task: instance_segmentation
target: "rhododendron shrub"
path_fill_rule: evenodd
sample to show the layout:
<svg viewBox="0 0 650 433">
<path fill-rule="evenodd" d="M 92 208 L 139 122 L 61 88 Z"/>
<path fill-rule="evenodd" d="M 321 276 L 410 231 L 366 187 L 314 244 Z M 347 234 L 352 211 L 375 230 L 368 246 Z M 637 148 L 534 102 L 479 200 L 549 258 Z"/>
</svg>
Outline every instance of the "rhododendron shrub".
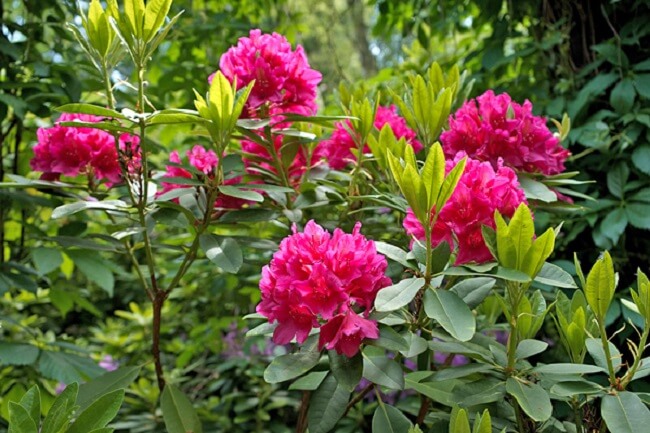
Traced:
<svg viewBox="0 0 650 433">
<path fill-rule="evenodd" d="M 375 296 L 380 289 L 391 284 L 391 280 L 385 274 L 387 263 L 385 258 L 377 253 L 374 243 L 360 233 L 361 223 L 356 224 L 351 235 L 337 228 L 332 235 L 312 220 L 307 223 L 302 233 L 293 225 L 293 234 L 284 239 L 269 265 L 263 267 L 260 285 L 262 299 L 257 308 L 258 313 L 277 323 L 273 336 L 274 343 L 285 344 L 295 339 L 300 343 L 304 342 L 313 328 L 320 328 L 319 348 L 326 347 L 350 357 L 358 352 L 361 343 L 365 338 L 374 339 L 378 337 L 377 323 L 367 317 L 374 303 Z"/>
<path fill-rule="evenodd" d="M 449 118 L 449 130 L 443 132 L 440 137 L 446 157 L 453 157 L 460 152 L 464 152 L 472 158 L 482 161 L 489 161 L 496 170 L 501 159 L 505 165 L 519 171 L 549 175 L 561 173 L 565 168 L 564 164 L 570 152 L 561 145 L 558 138 L 546 127 L 546 119 L 532 114 L 532 104 L 527 100 L 522 104 L 513 101 L 507 93 L 496 95 L 491 89 L 476 98 L 465 102 L 459 110 Z"/>
<path fill-rule="evenodd" d="M 457 250 L 456 265 L 472 262 L 481 263 L 494 259 L 483 239 L 481 226 L 495 227 L 494 216 L 495 210 L 506 216 L 511 216 L 519 204 L 526 203 L 525 195 L 519 184 L 515 172 L 498 161 L 496 171 L 489 162 L 482 162 L 469 158 L 456 188 L 447 202 L 439 212 L 432 208 L 432 218 L 435 222 L 432 228 L 432 244 L 436 245 L 444 241 Z M 425 230 L 410 208 L 403 223 L 404 227 L 409 235 L 420 240 L 425 240 Z M 447 160 L 446 170 L 448 173 L 465 154 L 460 153 L 454 160 Z"/>
<path fill-rule="evenodd" d="M 337 122 L 330 138 L 320 143 L 318 148 L 331 168 L 338 170 L 345 168 L 349 163 L 354 162 L 356 158 L 351 150 L 358 147 L 350 133 L 353 127 L 351 121 L 347 120 L 344 122 Z M 407 126 L 405 119 L 398 114 L 396 106 L 392 105 L 388 107 L 380 106 L 377 109 L 375 119 L 373 124 L 375 129 L 379 131 L 387 124 L 389 125 L 397 139 L 403 138 L 413 148 L 416 153 L 423 149 L 423 145 L 416 139 L 416 133 Z M 362 152 L 367 153 L 371 151 L 366 143 Z"/>
<path fill-rule="evenodd" d="M 306 146 L 296 143 L 292 143 L 288 147 L 286 141 L 293 139 L 277 133 L 273 138 L 274 147 L 279 161 L 283 164 L 284 172 L 290 185 L 296 188 L 306 171 L 320 165 L 325 157 L 323 150 L 318 145 L 310 155 Z M 248 140 L 242 140 L 241 144 L 243 153 L 243 161 L 246 167 L 247 172 L 252 175 L 259 176 L 264 172 L 279 176 L 276 162 L 268 150 L 263 146 L 255 142 Z M 287 152 L 296 152 L 288 165 L 284 167 L 285 159 L 283 156 Z"/>
<path fill-rule="evenodd" d="M 190 164 L 209 179 L 214 179 L 215 173 L 219 160 L 215 152 L 211 150 L 206 150 L 202 145 L 194 145 L 186 154 Z M 165 181 L 165 178 L 181 178 L 192 179 L 194 176 L 187 170 L 176 165 L 166 165 L 166 171 L 160 180 L 163 188 L 159 195 L 161 195 L 172 190 L 180 188 L 187 188 L 189 186 Z M 237 209 L 242 207 L 248 201 L 221 194 L 219 194 L 214 204 L 214 208 L 227 209 Z M 169 158 L 169 162 L 176 164 L 182 164 L 182 161 L 177 151 L 172 151 Z M 241 183 L 242 177 L 238 176 L 223 180 L 223 184 L 228 185 L 235 185 Z"/>
<path fill-rule="evenodd" d="M 121 181 L 121 168 L 120 164 L 124 164 L 129 173 L 133 174 L 139 169 L 140 151 L 139 145 L 140 141 L 138 136 L 124 133 L 119 135 L 119 155 L 116 148 L 114 136 L 110 133 L 97 128 L 82 126 L 62 126 L 57 123 L 76 121 L 90 123 L 95 123 L 105 120 L 101 117 L 87 114 L 63 113 L 54 126 L 47 128 L 39 128 L 37 132 L 38 143 L 34 148 L 34 157 L 30 162 L 31 168 L 36 171 L 43 172 L 42 178 L 48 180 L 56 180 L 62 175 L 73 177 L 81 174 L 90 175 L 96 179 L 106 181 L 108 187 Z"/>
<path fill-rule="evenodd" d="M 311 69 L 302 46 L 298 45 L 294 51 L 285 36 L 276 33 L 264 34 L 258 29 L 250 31 L 249 36 L 240 38 L 237 44 L 224 53 L 219 62 L 219 69 L 229 81 L 237 83 L 237 88 L 243 88 L 255 79 L 255 84 L 247 101 L 243 113 L 244 117 L 258 118 L 286 113 L 295 113 L 305 115 L 314 115 L 317 110 L 317 87 L 322 78 L 321 72 Z"/>
</svg>

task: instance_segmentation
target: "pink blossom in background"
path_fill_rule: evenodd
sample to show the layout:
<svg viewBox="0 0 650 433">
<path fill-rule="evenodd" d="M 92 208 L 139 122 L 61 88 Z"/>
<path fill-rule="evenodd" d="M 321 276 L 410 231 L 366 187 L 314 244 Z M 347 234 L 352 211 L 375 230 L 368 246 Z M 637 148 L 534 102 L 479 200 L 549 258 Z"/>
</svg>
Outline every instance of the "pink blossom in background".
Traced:
<svg viewBox="0 0 650 433">
<path fill-rule="evenodd" d="M 242 140 L 241 144 L 244 154 L 242 157 L 248 172 L 253 175 L 260 175 L 259 171 L 253 166 L 258 165 L 262 169 L 275 174 L 279 174 L 272 164 L 273 159 L 268 150 L 262 146 L 252 141 L 246 140 Z M 322 149 L 316 148 L 308 164 L 305 147 L 300 146 L 287 170 L 287 175 L 291 184 L 295 187 L 299 186 L 301 178 L 308 168 L 312 168 L 318 165 L 323 157 Z M 279 134 L 274 136 L 274 142 L 276 151 L 279 157 L 282 158 L 284 136 Z"/>
<path fill-rule="evenodd" d="M 262 298 L 256 311 L 278 325 L 274 332 L 273 339 L 276 344 L 288 344 L 294 337 L 299 343 L 303 343 L 312 329 L 321 327 L 319 347 L 325 346 L 351 357 L 358 352 L 360 344 L 365 338 L 378 338 L 377 324 L 367 318 L 378 290 L 391 284 L 391 279 L 385 276 L 387 265 L 386 258 L 377 253 L 374 242 L 360 234 L 361 222 L 356 224 L 352 233 L 346 233 L 338 228 L 331 234 L 312 220 L 307 223 L 302 233 L 293 225 L 293 234 L 284 238 L 269 265 L 263 267 L 260 287 Z"/>
<path fill-rule="evenodd" d="M 336 123 L 330 138 L 320 143 L 321 152 L 331 168 L 338 170 L 345 168 L 349 164 L 357 159 L 350 150 L 357 147 L 353 138 L 347 130 L 352 128 L 352 124 L 348 119 L 345 123 L 341 122 Z M 408 127 L 404 118 L 397 114 L 397 108 L 394 104 L 388 107 L 379 106 L 376 115 L 374 123 L 374 127 L 379 131 L 387 124 L 390 126 L 394 134 L 397 139 L 404 138 L 407 143 L 412 146 L 415 152 L 422 150 L 423 146 L 416 138 L 416 133 Z M 364 153 L 369 153 L 370 149 L 366 144 L 364 148 Z"/>
<path fill-rule="evenodd" d="M 42 171 L 44 179 L 53 180 L 57 179 L 62 175 L 73 177 L 82 174 L 91 174 L 99 180 L 105 180 L 109 187 L 121 181 L 121 173 L 120 160 L 126 165 L 130 174 L 139 171 L 140 159 L 139 136 L 123 133 L 119 138 L 120 156 L 116 150 L 113 135 L 105 131 L 96 128 L 84 127 L 60 126 L 59 122 L 79 121 L 89 123 L 94 123 L 105 120 L 101 117 L 83 114 L 63 113 L 54 127 L 46 128 L 38 128 L 37 133 L 38 143 L 34 148 L 34 157 L 30 162 L 31 168 L 36 171 Z"/>
<path fill-rule="evenodd" d="M 565 170 L 564 162 L 571 153 L 561 145 L 557 137 L 553 135 L 546 125 L 546 119 L 532 114 L 532 104 L 527 100 L 521 105 L 513 101 L 507 93 L 496 95 L 491 89 L 480 96 L 467 102 L 453 115 L 449 119 L 449 130 L 442 133 L 440 139 L 447 157 L 453 157 L 460 151 L 477 160 L 490 162 L 494 168 L 498 169 L 498 161 L 501 157 L 505 165 L 520 171 L 550 175 L 559 173 Z"/>
<path fill-rule="evenodd" d="M 285 36 L 276 33 L 264 34 L 258 28 L 250 31 L 249 36 L 240 38 L 237 44 L 222 55 L 219 64 L 220 70 L 231 83 L 236 79 L 238 90 L 256 80 L 244 110 L 242 117 L 260 118 L 260 107 L 268 104 L 268 115 L 273 116 L 284 113 L 296 113 L 304 115 L 314 115 L 317 110 L 317 87 L 322 78 L 321 72 L 311 69 L 302 46 L 298 45 L 294 51 Z M 214 74 L 208 78 L 211 83 Z"/>
<path fill-rule="evenodd" d="M 196 145 L 186 153 L 190 164 L 205 175 L 212 178 L 214 175 L 213 171 L 216 167 L 218 163 L 218 158 L 215 152 L 211 150 L 207 150 L 202 146 Z M 167 165 L 165 175 L 161 178 L 162 190 L 158 195 L 161 195 L 172 190 L 180 188 L 189 188 L 189 186 L 165 181 L 165 178 L 172 178 L 176 177 L 190 179 L 194 177 L 189 171 L 177 166 Z M 214 207 L 222 209 L 238 209 L 249 202 L 245 200 L 220 194 L 216 199 Z M 182 162 L 178 152 L 173 150 L 170 154 L 169 161 L 176 164 L 181 164 Z M 224 185 L 235 185 L 241 183 L 242 178 L 239 176 L 224 180 Z"/>
<path fill-rule="evenodd" d="M 525 195 L 520 186 L 514 171 L 498 162 L 496 171 L 489 162 L 482 162 L 468 158 L 465 169 L 451 197 L 441 210 L 432 231 L 432 243 L 436 245 L 443 241 L 448 242 L 453 249 L 457 247 L 456 265 L 472 262 L 481 263 L 489 261 L 493 258 L 482 237 L 481 225 L 495 228 L 494 215 L 495 210 L 508 217 L 512 216 L 520 203 L 526 203 Z M 424 229 L 410 208 L 403 224 L 409 235 L 421 240 L 425 239 Z M 447 161 L 446 170 L 448 173 L 465 154 L 460 153 L 452 160 Z"/>
</svg>

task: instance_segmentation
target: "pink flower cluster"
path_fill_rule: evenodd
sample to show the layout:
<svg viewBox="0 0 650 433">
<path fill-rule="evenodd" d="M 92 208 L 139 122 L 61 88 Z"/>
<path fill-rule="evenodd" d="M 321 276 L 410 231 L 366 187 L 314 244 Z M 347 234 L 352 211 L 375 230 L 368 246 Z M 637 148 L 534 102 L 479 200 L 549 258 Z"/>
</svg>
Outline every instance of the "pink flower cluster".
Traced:
<svg viewBox="0 0 650 433">
<path fill-rule="evenodd" d="M 482 162 L 468 158 L 465 169 L 454 192 L 439 213 L 435 224 L 432 229 L 432 244 L 437 245 L 444 240 L 457 250 L 456 265 L 472 262 L 480 263 L 492 260 L 492 256 L 483 239 L 480 226 L 484 225 L 495 228 L 494 213 L 496 209 L 504 216 L 512 216 L 519 204 L 526 201 L 524 193 L 520 186 L 515 173 L 511 168 L 505 167 L 498 160 L 496 171 L 489 162 Z M 424 228 L 410 208 L 403 223 L 408 234 L 420 240 L 425 240 Z M 446 169 L 448 173 L 465 154 L 459 153 L 453 161 L 447 161 Z M 435 215 L 434 209 L 431 215 Z"/>
<path fill-rule="evenodd" d="M 347 130 L 352 128 L 352 124 L 349 120 L 344 123 L 340 122 L 337 123 L 330 139 L 324 141 L 318 146 L 322 148 L 322 153 L 332 169 L 340 170 L 350 163 L 355 161 L 355 157 L 351 151 L 356 145 L 353 138 Z M 377 130 L 381 130 L 387 123 L 390 126 L 397 139 L 404 138 L 406 142 L 412 146 L 415 152 L 419 152 L 423 147 L 421 143 L 416 139 L 416 133 L 407 126 L 405 119 L 398 115 L 396 106 L 392 105 L 388 107 L 379 106 L 375 117 L 374 126 Z M 371 152 L 367 144 L 364 148 L 365 153 Z"/>
<path fill-rule="evenodd" d="M 367 318 L 379 290 L 391 284 L 391 280 L 385 274 L 387 263 L 385 257 L 377 253 L 374 242 L 360 234 L 361 222 L 355 225 L 353 232 L 349 234 L 337 229 L 331 234 L 312 220 L 307 223 L 303 232 L 298 232 L 294 224 L 293 234 L 284 239 L 269 265 L 263 267 L 260 285 L 262 297 L 256 311 L 268 318 L 270 322 L 279 322 L 272 338 L 276 344 L 287 344 L 294 338 L 300 343 L 304 342 L 312 329 L 320 327 L 319 348 L 335 349 L 339 353 L 351 357 L 356 354 L 362 341 L 367 338 L 378 339 L 377 323 Z"/>
<path fill-rule="evenodd" d="M 459 152 L 464 152 L 472 158 L 490 162 L 496 170 L 499 158 L 502 158 L 505 165 L 524 172 L 535 172 L 549 175 L 561 173 L 565 168 L 564 163 L 570 152 L 560 145 L 559 139 L 550 132 L 546 125 L 546 119 L 532 114 L 532 104 L 527 100 L 521 105 L 512 101 L 507 92 L 496 96 L 491 89 L 474 100 L 467 101 L 449 120 L 449 130 L 442 133 L 440 138 L 447 157 L 453 157 Z"/>
<path fill-rule="evenodd" d="M 258 28 L 250 31 L 249 37 L 241 37 L 237 44 L 222 55 L 219 64 L 220 70 L 231 83 L 236 79 L 238 88 L 248 85 L 252 80 L 256 81 L 246 104 L 244 117 L 259 118 L 259 109 L 268 103 L 268 114 L 272 116 L 283 113 L 296 113 L 306 115 L 312 115 L 316 113 L 317 86 L 323 77 L 318 71 L 311 69 L 303 49 L 299 44 L 295 51 L 285 37 L 276 33 L 264 35 Z M 212 80 L 213 74 L 208 80 Z"/>
<path fill-rule="evenodd" d="M 34 148 L 34 157 L 30 162 L 32 169 L 43 172 L 42 178 L 50 180 L 57 180 L 61 175 L 70 176 L 76 176 L 80 174 L 90 174 L 101 180 L 106 180 L 108 187 L 121 181 L 121 169 L 120 162 L 125 163 L 130 173 L 139 170 L 140 160 L 139 136 L 121 133 L 119 140 L 120 156 L 116 150 L 114 138 L 111 134 L 98 128 L 62 126 L 58 125 L 48 128 L 39 128 L 37 132 L 38 143 Z M 104 119 L 92 115 L 63 113 L 58 122 L 67 122 L 76 121 L 96 123 Z"/>
<path fill-rule="evenodd" d="M 209 178 L 214 177 L 214 170 L 218 163 L 218 158 L 215 152 L 211 150 L 207 150 L 202 146 L 196 145 L 186 153 L 190 164 L 199 171 Z M 194 177 L 189 171 L 174 165 L 167 165 L 162 183 L 163 189 L 160 195 L 172 190 L 180 188 L 186 188 L 189 186 L 164 181 L 164 178 L 174 178 L 172 177 L 191 179 Z M 248 201 L 220 194 L 215 201 L 214 207 L 221 209 L 237 209 L 242 207 Z M 182 163 L 181 159 L 177 151 L 171 151 L 169 161 L 177 165 Z M 224 185 L 234 185 L 241 183 L 241 176 L 224 180 Z"/>
</svg>

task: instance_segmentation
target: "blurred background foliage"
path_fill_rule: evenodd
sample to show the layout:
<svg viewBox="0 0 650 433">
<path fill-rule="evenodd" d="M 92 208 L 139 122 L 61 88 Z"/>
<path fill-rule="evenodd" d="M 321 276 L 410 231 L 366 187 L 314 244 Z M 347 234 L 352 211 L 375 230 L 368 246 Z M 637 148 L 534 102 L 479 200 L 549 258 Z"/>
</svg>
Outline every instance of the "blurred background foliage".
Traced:
<svg viewBox="0 0 650 433">
<path fill-rule="evenodd" d="M 284 34 L 294 44 L 303 44 L 312 67 L 322 72 L 321 114 L 342 114 L 338 85 L 366 94 L 380 94 L 386 103 L 391 102 L 386 89 L 401 86 L 410 72 L 423 73 L 435 60 L 446 70 L 457 63 L 474 81 L 471 97 L 490 89 L 507 92 L 517 101 L 532 100 L 535 112 L 558 120 L 566 111 L 573 123 L 567 144 L 573 155 L 567 170 L 581 172 L 580 179 L 595 181 L 576 188 L 585 195 L 580 212 L 564 214 L 536 212 L 539 228 L 564 220 L 556 261 L 567 264 L 576 252 L 583 262 L 593 262 L 601 249 L 611 249 L 621 276 L 620 290 L 630 287 L 637 266 L 647 270 L 650 259 L 650 28 L 650 2 L 639 0 L 316 0 L 176 0 L 171 14 L 184 10 L 179 22 L 150 63 L 147 92 L 152 107 L 192 108 L 193 89 L 205 93 L 208 75 L 218 68 L 219 56 L 252 28 Z M 77 240 L 104 222 L 91 215 L 78 214 L 63 223 L 49 221 L 51 209 L 63 203 L 68 192 L 39 193 L 29 188 L 0 189 L 0 430 L 4 428 L 8 400 L 36 382 L 53 394 L 57 381 L 86 379 L 98 374 L 97 361 L 107 354 L 129 366 L 148 362 L 148 330 L 152 315 L 127 266 L 112 255 L 113 248 L 104 238 Z M 230 432 L 282 432 L 295 422 L 298 395 L 264 382 L 261 374 L 271 355 L 285 351 L 260 338 L 243 340 L 246 323 L 241 319 L 259 300 L 257 280 L 261 266 L 269 260 L 275 242 L 286 234 L 286 218 L 276 222 L 230 227 L 238 235 L 270 240 L 262 246 L 249 241 L 245 247 L 245 264 L 238 276 L 211 277 L 211 265 L 201 261 L 168 305 L 163 328 L 165 363 L 193 400 L 201 403 L 201 418 Z M 0 7 L 0 136 L 1 152 L 0 179 L 7 181 L 14 175 L 31 177 L 29 163 L 38 127 L 52 124 L 55 106 L 77 101 L 102 103 L 101 84 L 64 23 L 80 21 L 73 1 L 2 0 Z M 118 428 L 132 431 L 157 431 L 161 423 L 151 365 L 147 366 L 128 397 Z M 202 139 L 188 127 L 169 126 L 157 129 L 152 138 L 160 147 L 158 166 L 162 169 L 170 150 L 185 150 Z M 118 100 L 132 107 L 136 96 L 129 83 L 132 71 L 121 65 L 112 77 L 117 84 Z M 376 239 L 386 238 L 386 223 L 401 229 L 389 216 L 364 214 L 364 233 Z M 304 215 L 333 222 L 327 200 Z M 340 428 L 354 431 L 364 424 L 364 413 L 352 413 Z M 613 327 L 632 314 L 619 306 L 610 312 Z"/>
</svg>

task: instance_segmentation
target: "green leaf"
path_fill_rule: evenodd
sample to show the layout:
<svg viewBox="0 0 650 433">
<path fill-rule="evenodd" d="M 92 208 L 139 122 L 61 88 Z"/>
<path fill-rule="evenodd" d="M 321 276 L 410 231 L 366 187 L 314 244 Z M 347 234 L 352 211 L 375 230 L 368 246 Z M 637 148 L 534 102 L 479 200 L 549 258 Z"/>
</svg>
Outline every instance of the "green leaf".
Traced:
<svg viewBox="0 0 650 433">
<path fill-rule="evenodd" d="M 46 350 L 42 350 L 38 361 L 38 368 L 41 374 L 48 378 L 60 381 L 67 384 L 74 382 L 81 382 L 98 376 L 105 371 L 92 360 L 75 354 L 63 352 L 57 352 Z"/>
<path fill-rule="evenodd" d="M 541 422 L 545 421 L 551 417 L 553 408 L 548 393 L 540 386 L 534 383 L 527 382 L 525 383 L 515 377 L 509 377 L 506 382 L 506 391 L 515 398 L 524 412 L 531 418 L 536 421 Z"/>
<path fill-rule="evenodd" d="M 87 433 L 95 429 L 103 428 L 116 416 L 123 401 L 125 392 L 123 389 L 118 389 L 100 397 L 85 410 L 79 414 L 74 422 L 68 429 L 66 433 Z"/>
<path fill-rule="evenodd" d="M 575 289 L 577 287 L 572 276 L 560 267 L 551 263 L 545 263 L 535 277 L 535 281 L 554 287 Z"/>
<path fill-rule="evenodd" d="M 112 272 L 102 257 L 95 252 L 84 250 L 67 250 L 66 253 L 73 261 L 76 267 L 91 281 L 95 283 L 103 289 L 108 295 L 112 297 L 114 293 L 114 288 L 115 280 Z"/>
<path fill-rule="evenodd" d="M 601 339 L 597 338 L 586 338 L 585 344 L 590 355 L 593 359 L 596 365 L 607 371 L 608 367 L 606 354 L 603 348 Z M 622 367 L 623 360 L 620 352 L 616 346 L 610 341 L 608 341 L 609 351 L 611 358 L 611 360 L 614 370 L 617 371 Z"/>
<path fill-rule="evenodd" d="M 207 258 L 212 262 L 218 266 L 224 271 L 230 273 L 234 273 L 238 272 L 243 263 L 243 255 L 240 247 L 236 240 L 232 238 L 225 238 L 220 241 L 216 235 L 210 234 L 202 234 L 199 239 L 200 247 L 205 253 Z"/>
<path fill-rule="evenodd" d="M 309 373 L 293 382 L 289 387 L 290 390 L 307 390 L 312 391 L 318 388 L 328 374 L 328 371 L 318 371 Z"/>
<path fill-rule="evenodd" d="M 377 294 L 375 301 L 375 310 L 382 312 L 387 312 L 396 310 L 410 303 L 418 292 L 424 285 L 424 278 L 410 278 L 401 281 L 398 283 L 381 289 Z"/>
<path fill-rule="evenodd" d="M 367 356 L 364 352 L 363 357 L 363 377 L 374 383 L 393 389 L 400 390 L 404 389 L 404 373 L 401 366 L 395 361 L 384 356 Z"/>
<path fill-rule="evenodd" d="M 614 244 L 618 243 L 620 237 L 624 232 L 628 224 L 628 220 L 626 210 L 621 207 L 617 207 L 606 215 L 606 216 L 602 221 L 600 225 L 601 232 L 610 239 Z"/>
<path fill-rule="evenodd" d="M 464 171 L 466 163 L 466 157 L 465 157 L 459 161 L 446 176 L 443 183 L 435 205 L 435 209 L 442 209 L 453 193 Z"/>
<path fill-rule="evenodd" d="M 379 241 L 375 241 L 375 247 L 377 252 L 398 263 L 399 263 L 408 268 L 415 268 L 414 264 L 410 262 L 407 257 L 408 253 L 400 248 L 390 244 Z"/>
<path fill-rule="evenodd" d="M 542 268 L 546 260 L 553 251 L 555 244 L 555 233 L 552 228 L 548 228 L 545 233 L 535 239 L 530 247 L 524 256 L 520 269 L 533 279 Z"/>
<path fill-rule="evenodd" d="M 516 349 L 515 355 L 517 359 L 525 359 L 529 357 L 543 352 L 548 347 L 548 343 L 539 340 L 529 339 L 524 339 L 519 342 Z"/>
<path fill-rule="evenodd" d="M 330 368 L 338 383 L 350 392 L 352 392 L 359 383 L 362 377 L 363 369 L 363 361 L 360 352 L 351 358 L 344 355 L 340 355 L 331 350 L 328 353 Z"/>
<path fill-rule="evenodd" d="M 38 433 L 37 425 L 31 417 L 27 409 L 26 409 L 19 404 L 14 402 L 9 402 L 9 428 L 8 433 Z"/>
<path fill-rule="evenodd" d="M 468 306 L 460 299 L 456 293 L 440 289 L 434 289 L 430 290 L 426 290 L 424 297 L 424 309 L 427 316 L 435 320 L 448 332 L 455 338 L 461 341 L 467 341 L 471 339 L 475 333 L 476 325 L 474 316 Z"/>
<path fill-rule="evenodd" d="M 38 247 L 31 250 L 32 260 L 36 268 L 41 275 L 46 274 L 58 268 L 64 262 L 60 251 L 54 248 L 42 247 Z"/>
<path fill-rule="evenodd" d="M 548 203 L 557 201 L 557 195 L 549 188 L 544 184 L 525 175 L 519 174 L 518 179 L 522 189 L 524 190 L 526 198 L 529 200 L 539 200 Z"/>
<path fill-rule="evenodd" d="M 55 108 L 56 111 L 64 113 L 73 113 L 88 114 L 107 118 L 111 118 L 125 120 L 130 120 L 128 117 L 122 114 L 117 111 L 99 106 L 83 103 L 71 103 Z"/>
<path fill-rule="evenodd" d="M 643 229 L 650 230 L 650 205 L 643 203 L 631 202 L 626 204 L 625 210 L 626 214 L 628 220 L 631 225 L 637 228 Z"/>
<path fill-rule="evenodd" d="M 264 372 L 264 378 L 267 383 L 278 383 L 292 379 L 302 375 L 310 370 L 318 364 L 320 357 L 320 352 L 314 351 L 305 351 L 303 352 L 293 353 L 282 355 L 273 359 Z"/>
<path fill-rule="evenodd" d="M 350 394 L 343 386 L 339 384 L 334 376 L 330 373 L 320 385 L 316 391 L 312 394 L 307 414 L 309 430 L 310 433 L 326 433 L 332 430 L 338 421 L 344 414 L 349 398 Z"/>
<path fill-rule="evenodd" d="M 613 166 L 608 172 L 607 170 L 607 185 L 609 190 L 611 194 L 618 198 L 623 198 L 624 194 L 624 188 L 627 182 L 629 175 L 629 170 L 626 164 L 621 162 Z"/>
<path fill-rule="evenodd" d="M 571 397 L 581 395 L 595 395 L 602 394 L 606 391 L 601 385 L 585 380 L 574 380 L 570 381 L 566 381 L 560 382 L 552 386 L 550 390 L 551 393 L 561 397 Z"/>
<path fill-rule="evenodd" d="M 203 433 L 202 425 L 196 412 L 189 399 L 175 385 L 167 384 L 164 389 L 161 396 L 161 406 L 164 422 L 168 433 Z"/>
<path fill-rule="evenodd" d="M 437 205 L 437 201 L 442 188 L 445 175 L 445 157 L 442 148 L 439 143 L 434 143 L 434 145 L 430 148 L 421 174 L 423 182 L 427 191 L 427 207 L 430 209 L 436 207 L 436 209 L 440 209 Z"/>
<path fill-rule="evenodd" d="M 19 403 L 23 408 L 27 410 L 32 420 L 35 422 L 36 426 L 40 426 L 41 406 L 41 399 L 39 387 L 36 385 L 34 385 L 23 395 Z"/>
<path fill-rule="evenodd" d="M 558 375 L 588 374 L 595 373 L 603 373 L 607 370 L 599 366 L 582 364 L 564 363 L 555 363 L 553 364 L 541 365 L 534 368 L 533 372 L 545 374 Z"/>
<path fill-rule="evenodd" d="M 455 293 L 467 304 L 469 308 L 475 308 L 489 295 L 496 282 L 495 278 L 487 277 L 476 277 L 464 280 L 453 286 L 450 290 Z"/>
<path fill-rule="evenodd" d="M 400 351 L 405 358 L 411 358 L 416 356 L 424 352 L 428 349 L 427 341 L 423 338 L 410 331 L 407 331 L 401 335 L 407 345 L 408 349 Z"/>
<path fill-rule="evenodd" d="M 461 366 L 445 368 L 434 373 L 433 378 L 436 381 L 441 381 L 453 379 L 463 378 L 476 373 L 480 373 L 488 371 L 494 370 L 493 366 L 489 364 L 479 363 L 472 363 L 474 364 L 461 365 Z"/>
<path fill-rule="evenodd" d="M 34 345 L 24 343 L 4 342 L 0 342 L 0 365 L 29 365 L 35 363 L 38 357 L 40 350 Z"/>
<path fill-rule="evenodd" d="M 380 326 L 379 332 L 379 338 L 369 341 L 372 345 L 384 348 L 388 350 L 399 351 L 406 350 L 408 349 L 408 345 L 405 339 L 391 327 L 387 326 Z"/>
<path fill-rule="evenodd" d="M 631 392 L 624 391 L 614 395 L 606 395 L 602 398 L 601 409 L 601 415 L 605 422 L 610 433 L 637 433 L 647 431 L 650 421 L 650 410 L 637 395 Z"/>
<path fill-rule="evenodd" d="M 417 376 L 414 376 L 415 373 L 408 373 L 405 379 L 405 385 L 406 389 L 411 389 L 429 398 L 433 401 L 449 406 L 454 405 L 454 400 L 452 394 L 452 390 L 458 383 L 458 381 L 451 380 L 447 381 L 436 381 L 432 382 L 428 381 L 420 381 Z"/>
<path fill-rule="evenodd" d="M 586 287 L 584 288 L 586 300 L 596 316 L 600 320 L 604 320 L 606 314 L 614 295 L 615 285 L 615 280 L 613 264 L 609 254 L 606 250 L 602 257 L 598 259 L 589 273 L 586 280 Z"/>
<path fill-rule="evenodd" d="M 619 81 L 610 93 L 610 103 L 617 113 L 622 114 L 628 113 L 631 109 L 635 101 L 636 93 L 633 81 L 629 78 L 624 78 L 623 80 Z"/>
<path fill-rule="evenodd" d="M 264 202 L 264 196 L 259 193 L 255 191 L 248 190 L 242 189 L 232 186 L 223 185 L 219 187 L 219 191 L 225 195 L 246 200 L 257 202 Z"/>
<path fill-rule="evenodd" d="M 45 419 L 42 426 L 42 433 L 59 433 L 69 422 L 72 417 L 73 412 L 76 410 L 75 402 L 77 397 L 78 385 L 75 381 L 74 383 L 68 384 L 62 393 L 56 398 Z"/>
<path fill-rule="evenodd" d="M 188 123 L 195 124 L 201 124 L 206 123 L 206 120 L 199 116 L 197 111 L 185 109 L 166 109 L 164 110 L 156 111 L 146 118 L 145 125 L 168 124 Z"/>
<path fill-rule="evenodd" d="M 398 409 L 392 406 L 384 404 L 379 404 L 373 415 L 372 424 L 372 433 L 402 433 L 410 429 L 413 425 L 407 417 Z"/>
<path fill-rule="evenodd" d="M 451 254 L 451 250 L 450 246 L 446 241 L 442 241 L 432 250 L 431 255 L 431 273 L 434 275 L 438 273 L 443 271 L 448 264 Z"/>
<path fill-rule="evenodd" d="M 633 152 L 631 157 L 632 161 L 636 168 L 645 174 L 650 175 L 650 144 L 644 144 L 635 148 Z"/>
<path fill-rule="evenodd" d="M 80 386 L 77 399 L 77 403 L 82 411 L 90 405 L 95 400 L 100 396 L 104 395 L 116 390 L 128 388 L 136 379 L 140 371 L 141 367 L 124 367 L 104 374 Z"/>
<path fill-rule="evenodd" d="M 106 200 L 102 201 L 80 201 L 60 206 L 54 209 L 51 216 L 52 219 L 56 219 L 71 215 L 81 211 L 91 209 L 116 211 L 121 212 L 126 212 L 129 207 L 124 201 L 118 200 Z"/>
</svg>

